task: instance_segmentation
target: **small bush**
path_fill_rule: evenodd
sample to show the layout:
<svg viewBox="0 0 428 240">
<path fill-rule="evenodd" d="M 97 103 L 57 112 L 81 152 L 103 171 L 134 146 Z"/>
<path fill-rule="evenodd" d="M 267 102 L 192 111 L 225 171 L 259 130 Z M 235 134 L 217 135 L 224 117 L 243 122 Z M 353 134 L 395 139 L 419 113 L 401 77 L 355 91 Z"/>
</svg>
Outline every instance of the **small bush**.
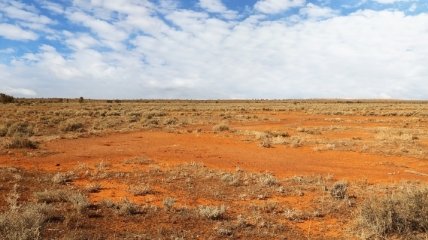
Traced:
<svg viewBox="0 0 428 240">
<path fill-rule="evenodd" d="M 271 139 L 268 137 L 263 137 L 260 143 L 260 147 L 261 146 L 265 148 L 269 148 L 273 147 Z"/>
<path fill-rule="evenodd" d="M 16 210 L 8 210 L 0 214 L 0 239 L 9 240 L 28 240 L 41 239 L 41 230 L 43 226 L 47 219 L 46 213 L 48 209 L 46 205 L 34 204 L 32 205 L 28 205 Z"/>
<path fill-rule="evenodd" d="M 34 134 L 33 129 L 33 128 L 29 123 L 25 122 L 18 122 L 11 125 L 7 128 L 7 134 L 5 135 L 12 137 L 29 137 L 33 135 Z"/>
<path fill-rule="evenodd" d="M 140 214 L 140 209 L 139 205 L 135 204 L 136 203 L 131 202 L 127 199 L 126 199 L 121 202 L 117 204 L 118 210 L 119 215 L 124 215 L 122 216 L 130 215 Z"/>
<path fill-rule="evenodd" d="M 13 103 L 15 100 L 13 96 L 5 95 L 7 94 L 0 93 L 0 103 L 6 104 L 9 103 Z"/>
<path fill-rule="evenodd" d="M 38 148 L 38 144 L 37 143 L 26 138 L 20 137 L 16 137 L 12 139 L 12 140 L 8 145 L 7 143 L 7 148 L 14 149 L 21 149 L 25 148 L 32 149 L 36 149 Z"/>
<path fill-rule="evenodd" d="M 100 184 L 98 183 L 94 183 L 90 184 L 85 187 L 85 191 L 91 193 L 96 193 L 100 192 L 102 188 Z"/>
<path fill-rule="evenodd" d="M 219 206 L 199 206 L 198 209 L 199 215 L 206 218 L 213 220 L 223 219 L 225 217 L 226 207 L 223 205 Z"/>
<path fill-rule="evenodd" d="M 339 199 L 344 199 L 347 195 L 347 193 L 348 183 L 340 181 L 335 183 L 330 191 L 330 195 L 334 198 Z"/>
<path fill-rule="evenodd" d="M 131 186 L 129 190 L 134 196 L 142 196 L 153 193 L 153 191 L 149 185 L 143 185 L 139 186 Z"/>
<path fill-rule="evenodd" d="M 52 178 L 52 182 L 58 184 L 65 184 L 72 181 L 74 177 L 74 172 L 69 172 L 65 173 L 59 173 L 55 174 Z"/>
<path fill-rule="evenodd" d="M 213 131 L 218 132 L 227 131 L 231 130 L 230 129 L 229 125 L 225 124 L 226 123 L 222 123 L 217 125 L 216 124 L 213 128 Z"/>
<path fill-rule="evenodd" d="M 163 203 L 164 207 L 168 210 L 171 210 L 173 207 L 176 201 L 174 198 L 168 197 L 164 199 Z"/>
<path fill-rule="evenodd" d="M 356 228 L 360 236 L 365 239 L 370 238 L 386 238 L 389 236 L 399 236 L 404 237 L 417 234 L 417 233 L 426 234 L 428 230 L 428 189 L 410 189 L 401 194 L 384 196 L 386 197 L 368 199 L 362 206 L 357 215 Z"/>
<path fill-rule="evenodd" d="M 89 207 L 90 203 L 86 196 L 79 192 L 70 191 L 66 190 L 46 190 L 42 192 L 38 192 L 34 193 L 35 198 L 36 198 L 39 203 L 45 203 L 47 204 L 61 202 L 66 202 L 71 203 L 74 208 L 79 212 L 81 212 Z"/>
<path fill-rule="evenodd" d="M 7 135 L 8 131 L 8 126 L 3 124 L 4 125 L 0 125 L 0 137 L 5 137 Z"/>
<path fill-rule="evenodd" d="M 67 121 L 62 125 L 61 130 L 64 132 L 83 132 L 84 130 L 84 124 L 80 122 L 71 121 Z"/>
<path fill-rule="evenodd" d="M 260 175 L 258 180 L 260 184 L 264 185 L 265 186 L 274 186 L 278 184 L 278 180 L 272 175 L 268 173 L 266 173 L 261 175 Z"/>
</svg>

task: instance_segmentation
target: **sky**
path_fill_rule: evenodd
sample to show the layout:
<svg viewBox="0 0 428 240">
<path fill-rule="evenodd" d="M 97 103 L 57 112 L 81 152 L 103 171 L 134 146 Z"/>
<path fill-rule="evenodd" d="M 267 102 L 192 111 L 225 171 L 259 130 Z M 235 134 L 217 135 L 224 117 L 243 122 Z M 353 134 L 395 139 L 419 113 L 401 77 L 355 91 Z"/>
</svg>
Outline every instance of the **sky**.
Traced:
<svg viewBox="0 0 428 240">
<path fill-rule="evenodd" d="M 299 98 L 428 99 L 428 1 L 424 0 L 54 0 L 0 0 L 0 92 L 20 97 L 68 97 L 138 99 L 282 99 Z"/>
</svg>

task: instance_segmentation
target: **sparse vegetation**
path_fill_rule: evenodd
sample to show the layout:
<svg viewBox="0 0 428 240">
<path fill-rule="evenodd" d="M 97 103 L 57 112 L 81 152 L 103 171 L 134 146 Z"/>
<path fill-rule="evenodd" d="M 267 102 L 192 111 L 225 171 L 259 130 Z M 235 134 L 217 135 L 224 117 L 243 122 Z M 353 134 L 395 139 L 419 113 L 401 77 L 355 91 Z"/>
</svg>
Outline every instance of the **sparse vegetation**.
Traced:
<svg viewBox="0 0 428 240">
<path fill-rule="evenodd" d="M 198 211 L 200 215 L 201 216 L 212 220 L 216 220 L 221 219 L 225 217 L 226 207 L 223 205 L 219 206 L 200 206 L 198 207 Z"/>
<path fill-rule="evenodd" d="M 172 210 L 172 208 L 173 208 L 176 201 L 176 199 L 174 198 L 168 197 L 164 199 L 163 204 L 167 211 L 168 210 Z"/>
<path fill-rule="evenodd" d="M 218 132 L 229 131 L 230 129 L 229 125 L 225 123 L 221 123 L 217 125 L 216 124 L 213 128 L 213 131 Z"/>
<path fill-rule="evenodd" d="M 11 142 L 7 144 L 7 148 L 14 149 L 37 149 L 38 147 L 38 143 L 35 142 L 28 139 L 24 137 L 14 137 L 11 141 Z"/>
<path fill-rule="evenodd" d="M 408 188 L 402 192 L 381 197 L 378 198 L 372 197 L 365 201 L 358 212 L 357 219 L 357 230 L 361 238 L 365 239 L 374 238 L 382 238 L 402 236 L 406 238 L 420 234 L 424 234 L 427 238 L 428 230 L 428 189 L 412 188 Z"/>
<path fill-rule="evenodd" d="M 139 185 L 135 186 L 130 186 L 130 192 L 135 196 L 143 196 L 148 194 L 152 194 L 154 192 L 150 186 L 148 185 Z"/>
<path fill-rule="evenodd" d="M 339 182 L 334 183 L 330 191 L 330 195 L 334 198 L 339 199 L 344 199 L 347 195 L 348 183 L 343 181 L 339 181 Z"/>
<path fill-rule="evenodd" d="M 427 174 L 421 159 L 427 159 L 427 104 L 420 102 L 403 102 L 399 104 L 384 102 L 363 102 L 348 104 L 337 101 L 193 101 L 102 101 L 71 99 L 36 100 L 21 99 L 15 104 L 0 105 L 0 151 L 3 166 L 14 166 L 14 168 L 0 168 L 0 192 L 10 192 L 6 198 L 0 198 L 0 239 L 108 239 L 112 236 L 127 239 L 276 239 L 280 238 L 351 239 L 358 237 L 365 239 L 423 239 L 427 237 L 426 215 L 427 191 L 422 188 Z M 18 150 L 9 147 L 9 143 L 19 138 L 42 144 L 41 148 L 30 151 L 28 145 Z M 397 182 L 402 179 L 407 181 L 420 180 L 408 188 Z M 181 164 L 187 157 L 197 162 Z M 362 164 L 353 165 L 357 160 L 361 157 Z M 374 176 L 371 168 L 380 170 Z M 337 180 L 345 177 L 349 182 Z M 352 231 L 345 231 L 352 224 Z M 408 162 L 406 157 L 414 157 Z"/>
</svg>

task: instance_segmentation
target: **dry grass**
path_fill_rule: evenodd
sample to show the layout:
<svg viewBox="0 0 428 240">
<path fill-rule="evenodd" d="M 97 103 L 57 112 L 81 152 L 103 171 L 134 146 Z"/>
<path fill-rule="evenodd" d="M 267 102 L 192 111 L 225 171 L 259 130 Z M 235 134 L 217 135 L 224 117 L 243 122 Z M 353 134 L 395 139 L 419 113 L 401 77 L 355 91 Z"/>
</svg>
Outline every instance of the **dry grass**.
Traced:
<svg viewBox="0 0 428 240">
<path fill-rule="evenodd" d="M 428 189 L 410 188 L 396 194 L 390 194 L 386 196 L 378 198 L 373 197 L 367 200 L 361 207 L 357 214 L 356 227 L 358 233 L 361 238 L 366 239 L 377 238 L 382 239 L 394 236 L 400 238 L 407 239 L 412 236 L 419 235 L 428 237 Z"/>
<path fill-rule="evenodd" d="M 229 125 L 225 123 L 221 123 L 217 125 L 216 124 L 213 128 L 213 131 L 218 132 L 229 131 L 230 129 Z"/>
<path fill-rule="evenodd" d="M 22 137 L 14 137 L 11 141 L 11 142 L 7 144 L 7 148 L 12 149 L 37 149 L 38 147 L 38 143 L 30 140 L 26 138 Z"/>
<path fill-rule="evenodd" d="M 213 220 L 217 220 L 225 218 L 226 209 L 227 208 L 223 205 L 219 206 L 198 206 L 198 212 L 200 216 Z"/>
</svg>

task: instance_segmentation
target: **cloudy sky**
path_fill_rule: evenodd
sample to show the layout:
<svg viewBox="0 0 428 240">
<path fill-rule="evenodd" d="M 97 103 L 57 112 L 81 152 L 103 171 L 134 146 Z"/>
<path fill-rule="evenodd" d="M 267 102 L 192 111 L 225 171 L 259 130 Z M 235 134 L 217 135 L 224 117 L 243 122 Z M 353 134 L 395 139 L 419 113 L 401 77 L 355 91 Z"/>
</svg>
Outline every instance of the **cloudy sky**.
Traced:
<svg viewBox="0 0 428 240">
<path fill-rule="evenodd" d="M 428 99 L 428 1 L 423 0 L 152 0 L 0 0 L 0 91 L 17 96 L 36 97 L 137 98 L 190 98 L 194 99 L 241 98 L 383 98 Z"/>
</svg>

